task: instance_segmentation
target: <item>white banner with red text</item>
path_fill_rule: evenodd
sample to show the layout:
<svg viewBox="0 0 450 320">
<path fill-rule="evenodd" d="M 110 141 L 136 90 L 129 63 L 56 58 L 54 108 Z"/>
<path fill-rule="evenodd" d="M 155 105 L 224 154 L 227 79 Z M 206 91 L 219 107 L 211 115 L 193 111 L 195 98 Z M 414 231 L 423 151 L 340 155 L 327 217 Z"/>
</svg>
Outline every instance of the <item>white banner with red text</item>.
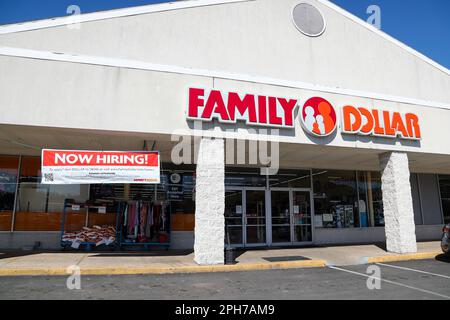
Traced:
<svg viewBox="0 0 450 320">
<path fill-rule="evenodd" d="M 160 184 L 160 157 L 159 152 L 152 152 L 140 151 L 134 152 L 122 151 L 87 151 L 65 150 L 55 150 L 43 149 L 41 161 L 42 184 L 120 184 L 124 183 L 137 184 Z"/>
</svg>

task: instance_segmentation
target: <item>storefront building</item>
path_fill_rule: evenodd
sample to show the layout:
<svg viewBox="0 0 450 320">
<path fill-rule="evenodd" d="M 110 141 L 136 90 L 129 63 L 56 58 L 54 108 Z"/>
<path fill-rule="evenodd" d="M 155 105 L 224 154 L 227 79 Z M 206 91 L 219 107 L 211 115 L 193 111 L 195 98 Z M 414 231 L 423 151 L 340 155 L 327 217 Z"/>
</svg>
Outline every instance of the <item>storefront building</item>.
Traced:
<svg viewBox="0 0 450 320">
<path fill-rule="evenodd" d="M 417 240 L 438 240 L 443 223 L 450 223 L 450 81 L 448 70 L 325 0 L 196 0 L 162 4 L 81 15 L 78 19 L 60 18 L 0 27 L 0 248 L 34 247 L 60 248 L 61 220 L 65 200 L 100 203 L 107 207 L 106 213 L 92 213 L 91 224 L 114 225 L 117 202 L 140 198 L 165 204 L 170 215 L 170 247 L 176 249 L 194 249 L 196 262 L 204 264 L 223 263 L 223 244 L 238 247 L 267 247 L 387 242 L 388 250 L 394 252 L 415 252 Z M 161 158 L 161 184 L 83 184 L 49 185 L 42 182 L 41 149 L 159 151 Z M 74 228 L 82 228 L 85 222 L 83 215 L 75 216 L 71 222 Z"/>
</svg>

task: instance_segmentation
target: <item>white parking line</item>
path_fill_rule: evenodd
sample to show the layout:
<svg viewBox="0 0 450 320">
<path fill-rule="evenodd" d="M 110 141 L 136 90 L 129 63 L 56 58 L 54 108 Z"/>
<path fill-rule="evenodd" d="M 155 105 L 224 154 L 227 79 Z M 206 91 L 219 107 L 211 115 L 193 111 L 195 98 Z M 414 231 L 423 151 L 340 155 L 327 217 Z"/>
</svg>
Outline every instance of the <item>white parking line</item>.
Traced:
<svg viewBox="0 0 450 320">
<path fill-rule="evenodd" d="M 331 266 L 329 266 L 329 268 L 349 273 L 354 274 L 368 278 L 370 278 L 374 279 L 388 283 L 407 288 L 425 293 L 448 299 L 450 300 L 450 296 L 447 296 L 442 294 L 427 290 L 407 285 L 397 282 L 380 278 L 372 276 L 366 274 L 353 271 L 337 267 Z"/>
<path fill-rule="evenodd" d="M 450 276 L 443 275 L 429 272 L 424 271 L 410 268 L 403 267 L 392 265 L 381 263 L 376 263 L 377 265 L 389 267 L 399 269 L 408 271 L 412 271 L 420 273 L 422 273 L 443 278 L 450 279 Z"/>
</svg>

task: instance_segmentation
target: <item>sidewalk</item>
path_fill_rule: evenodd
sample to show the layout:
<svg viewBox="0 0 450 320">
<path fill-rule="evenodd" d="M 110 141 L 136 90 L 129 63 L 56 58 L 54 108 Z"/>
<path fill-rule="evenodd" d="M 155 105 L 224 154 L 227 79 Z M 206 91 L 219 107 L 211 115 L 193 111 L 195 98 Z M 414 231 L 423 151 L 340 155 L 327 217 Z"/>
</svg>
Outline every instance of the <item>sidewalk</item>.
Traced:
<svg viewBox="0 0 450 320">
<path fill-rule="evenodd" d="M 238 253 L 237 264 L 233 265 L 199 266 L 193 261 L 194 253 L 185 251 L 143 252 L 41 252 L 0 252 L 0 276 L 39 275 L 67 275 L 67 268 L 74 265 L 80 267 L 82 274 L 87 275 L 153 274 L 207 272 L 221 272 L 312 267 L 323 267 L 327 265 L 343 266 L 369 263 L 433 258 L 441 254 L 439 241 L 418 243 L 418 253 L 401 255 L 388 253 L 378 245 L 337 246 L 327 247 L 251 250 Z"/>
</svg>

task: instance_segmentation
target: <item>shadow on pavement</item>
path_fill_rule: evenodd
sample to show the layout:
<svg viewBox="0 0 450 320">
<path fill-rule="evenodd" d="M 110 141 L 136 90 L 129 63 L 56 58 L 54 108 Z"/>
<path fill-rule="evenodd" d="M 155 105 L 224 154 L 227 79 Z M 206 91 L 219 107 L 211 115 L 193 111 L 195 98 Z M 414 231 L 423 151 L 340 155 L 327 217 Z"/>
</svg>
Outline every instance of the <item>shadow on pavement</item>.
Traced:
<svg viewBox="0 0 450 320">
<path fill-rule="evenodd" d="M 194 250 L 165 250 L 161 251 L 154 251 L 132 252 L 123 251 L 111 252 L 92 252 L 91 258 L 100 257 L 146 257 L 150 256 L 154 257 L 177 256 L 186 256 L 192 254 Z"/>
<path fill-rule="evenodd" d="M 382 250 L 387 252 L 387 248 L 386 243 L 375 243 L 375 246 L 381 249 L 382 249 Z"/>
<path fill-rule="evenodd" d="M 101 251 L 103 250 L 95 250 L 91 251 L 77 250 L 32 250 L 28 251 L 22 250 L 15 250 L 13 251 L 5 250 L 0 252 L 0 260 L 10 258 L 15 258 L 35 255 L 42 254 L 61 254 L 61 255 L 78 253 L 79 254 L 90 254 L 90 257 L 94 258 L 97 257 L 144 257 L 151 256 L 155 257 L 176 256 L 186 256 L 191 254 L 194 250 L 165 250 L 143 251 L 135 252 L 137 251 L 118 251 L 112 252 L 109 250 Z"/>
<path fill-rule="evenodd" d="M 277 262 L 294 261 L 301 261 L 310 260 L 312 259 L 302 256 L 283 256 L 281 257 L 262 257 L 262 259 L 263 259 L 270 262 Z"/>
<path fill-rule="evenodd" d="M 1 252 L 0 253 L 0 260 L 3 259 L 11 258 L 22 257 L 36 254 L 41 252 L 31 251 L 3 251 Z"/>
</svg>

